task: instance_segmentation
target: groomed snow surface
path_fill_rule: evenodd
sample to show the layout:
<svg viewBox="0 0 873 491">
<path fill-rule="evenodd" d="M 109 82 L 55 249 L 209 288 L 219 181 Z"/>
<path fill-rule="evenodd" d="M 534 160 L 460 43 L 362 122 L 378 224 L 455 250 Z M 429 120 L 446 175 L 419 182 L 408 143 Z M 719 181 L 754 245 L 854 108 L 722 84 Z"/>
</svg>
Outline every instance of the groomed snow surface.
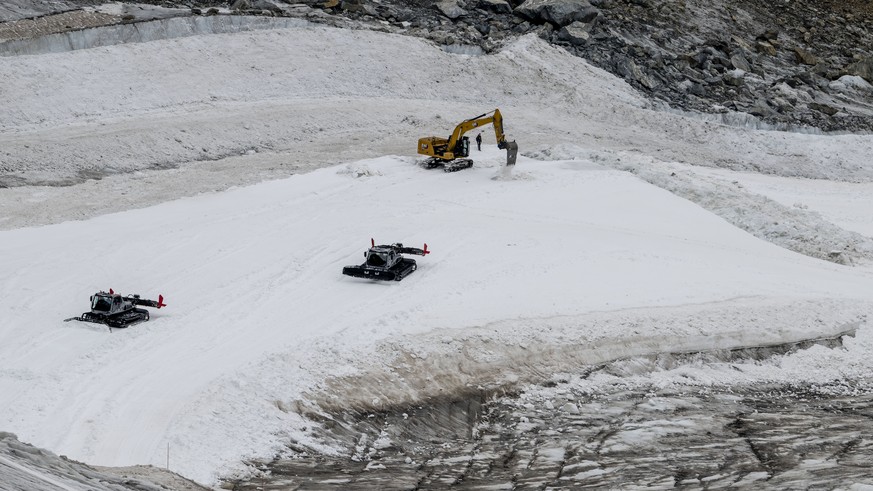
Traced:
<svg viewBox="0 0 873 491">
<path fill-rule="evenodd" d="M 436 391 L 534 380 L 519 362 L 558 371 L 625 356 L 773 344 L 833 334 L 848 325 L 860 326 L 843 351 L 815 349 L 766 364 L 747 377 L 778 380 L 870 378 L 872 269 L 864 261 L 854 268 L 801 255 L 755 237 L 706 209 L 599 158 L 571 157 L 545 161 L 522 156 L 511 173 L 501 168 L 503 157 L 489 134 L 473 168 L 454 174 L 420 168 L 411 152 L 416 137 L 447 132 L 459 120 L 500 106 L 510 134 L 529 155 L 542 156 L 551 144 L 570 144 L 587 156 L 609 154 L 627 164 L 692 168 L 684 162 L 788 175 L 835 178 L 802 204 L 823 220 L 869 238 L 873 213 L 845 213 L 838 204 L 849 198 L 868 206 L 870 162 L 856 154 L 872 145 L 870 136 L 801 136 L 727 127 L 649 109 L 625 84 L 533 38 L 525 38 L 495 57 L 452 56 L 413 38 L 366 32 L 304 28 L 213 36 L 2 60 L 6 108 L 0 125 L 7 156 L 23 177 L 75 174 L 80 163 L 125 147 L 126 171 L 159 152 L 180 165 L 178 170 L 139 171 L 65 188 L 29 186 L 0 190 L 6 229 L 0 233 L 0 401 L 0 429 L 17 434 L 20 440 L 95 465 L 166 464 L 168 445 L 171 469 L 205 484 L 245 470 L 242 459 L 277 454 L 289 439 L 328 452 L 340 451 L 313 439 L 299 409 L 316 404 L 379 407 L 422 400 Z M 89 294 L 106 289 L 151 298 L 163 293 L 167 308 L 152 312 L 152 321 L 112 333 L 98 325 L 61 321 L 87 310 Z M 342 266 L 360 263 L 371 238 L 431 249 L 414 274 L 399 283 L 378 283 L 342 276 Z M 705 178 L 739 183 L 780 203 L 802 199 L 810 182 L 717 170 Z M 262 153 L 186 166 L 201 149 L 171 138 L 175 131 L 207 134 L 197 123 L 208 124 L 212 145 L 222 137 Z M 28 174 L 29 145 L 45 137 L 52 149 L 42 167 Z M 65 69 L 97 74 L 105 68 L 117 78 L 94 76 L 90 91 L 59 76 Z M 288 161 L 323 166 L 310 172 L 243 187 L 226 187 L 281 176 Z M 284 149 L 280 143 L 298 119 L 305 120 L 307 145 Z M 401 357 L 420 361 L 421 372 L 392 376 Z M 22 87 L 38 74 L 50 99 L 29 95 Z M 169 81 L 165 91 L 129 91 L 126 84 Z M 313 66 L 302 62 L 324 47 L 338 58 Z M 378 78 L 366 67 L 343 64 L 368 57 L 379 59 Z M 435 82 L 446 59 L 458 65 L 442 85 Z M 283 70 L 282 82 L 270 81 L 263 67 Z M 432 119 L 445 106 L 469 108 Z M 392 144 L 399 151 L 361 158 Z M 117 125 L 108 134 L 89 131 L 109 123 Z"/>
</svg>

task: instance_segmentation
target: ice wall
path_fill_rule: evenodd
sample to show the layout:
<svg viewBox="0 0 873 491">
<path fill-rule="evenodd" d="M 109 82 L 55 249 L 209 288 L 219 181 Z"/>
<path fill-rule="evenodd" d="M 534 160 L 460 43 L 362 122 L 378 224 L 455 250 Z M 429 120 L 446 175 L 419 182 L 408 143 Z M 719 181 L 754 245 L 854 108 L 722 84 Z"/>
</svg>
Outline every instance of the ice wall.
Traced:
<svg viewBox="0 0 873 491">
<path fill-rule="evenodd" d="M 309 22 L 295 18 L 282 18 L 259 16 L 217 15 L 213 16 L 188 16 L 137 23 L 120 24 L 48 35 L 36 39 L 13 40 L 0 43 L 0 56 L 35 55 L 61 52 L 127 43 L 134 43 L 207 34 L 211 34 L 305 26 Z"/>
</svg>

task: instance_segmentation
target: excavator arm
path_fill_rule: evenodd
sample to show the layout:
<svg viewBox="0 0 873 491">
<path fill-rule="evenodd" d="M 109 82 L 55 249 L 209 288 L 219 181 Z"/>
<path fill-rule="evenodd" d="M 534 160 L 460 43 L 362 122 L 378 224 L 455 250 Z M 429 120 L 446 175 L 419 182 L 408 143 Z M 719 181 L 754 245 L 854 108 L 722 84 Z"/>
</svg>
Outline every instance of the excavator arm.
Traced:
<svg viewBox="0 0 873 491">
<path fill-rule="evenodd" d="M 456 126 L 448 139 L 439 137 L 427 137 L 419 139 L 418 153 L 432 157 L 426 163 L 427 168 L 449 163 L 446 167 L 446 171 L 458 170 L 472 165 L 472 160 L 467 159 L 461 160 L 469 156 L 469 139 L 463 135 L 469 131 L 491 123 L 495 132 L 498 148 L 507 150 L 507 165 L 515 165 L 518 145 L 514 142 L 507 142 L 503 127 L 503 119 L 499 109 L 463 121 Z"/>
<path fill-rule="evenodd" d="M 449 148 L 454 148 L 465 133 L 484 125 L 492 124 L 495 131 L 496 139 L 498 143 L 498 147 L 502 149 L 506 143 L 505 136 L 503 129 L 503 119 L 499 109 L 495 109 L 492 113 L 486 113 L 464 121 L 457 125 L 449 139 L 448 144 Z"/>
</svg>

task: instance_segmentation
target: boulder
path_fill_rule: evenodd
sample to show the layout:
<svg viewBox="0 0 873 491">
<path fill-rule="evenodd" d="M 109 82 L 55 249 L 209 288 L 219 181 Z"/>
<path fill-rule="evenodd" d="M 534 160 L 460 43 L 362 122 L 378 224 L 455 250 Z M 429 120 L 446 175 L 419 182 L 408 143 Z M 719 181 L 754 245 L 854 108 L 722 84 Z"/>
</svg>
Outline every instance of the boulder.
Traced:
<svg viewBox="0 0 873 491">
<path fill-rule="evenodd" d="M 763 33 L 757 36 L 756 40 L 763 41 L 769 41 L 767 42 L 778 41 L 779 31 L 775 29 L 768 29 Z"/>
<path fill-rule="evenodd" d="M 735 69 L 730 71 L 725 72 L 723 76 L 723 80 L 725 84 L 738 87 L 744 85 L 745 73 L 742 69 Z"/>
<path fill-rule="evenodd" d="M 592 23 L 586 23 L 575 21 L 569 25 L 562 27 L 558 34 L 558 38 L 563 41 L 566 41 L 574 45 L 581 46 L 587 44 L 591 36 Z"/>
<path fill-rule="evenodd" d="M 562 27 L 570 24 L 575 21 L 590 22 L 600 15 L 600 11 L 586 0 L 526 0 L 522 5 L 515 9 L 516 14 L 535 23 L 542 23 L 547 22 Z"/>
<path fill-rule="evenodd" d="M 766 100 L 761 99 L 757 99 L 752 107 L 748 109 L 748 113 L 764 118 L 777 117 L 779 113 L 770 107 Z"/>
<path fill-rule="evenodd" d="M 701 97 L 707 97 L 707 91 L 702 83 L 696 83 L 692 82 L 691 86 L 688 88 L 688 92 L 696 96 Z"/>
<path fill-rule="evenodd" d="M 507 1 L 503 0 L 479 0 L 478 7 L 481 9 L 490 10 L 499 13 L 504 13 L 508 14 L 512 12 L 512 7 Z"/>
<path fill-rule="evenodd" d="M 795 57 L 797 62 L 808 65 L 816 65 L 819 61 L 817 57 L 807 51 L 800 48 L 794 48 Z"/>
<path fill-rule="evenodd" d="M 657 85 L 655 81 L 645 73 L 640 68 L 631 58 L 625 58 L 617 64 L 616 68 L 619 74 L 623 76 L 626 80 L 631 80 L 636 81 L 643 86 L 649 89 L 653 89 Z"/>
<path fill-rule="evenodd" d="M 281 11 L 288 7 L 287 3 L 276 0 L 252 0 L 251 2 L 252 8 L 256 9 L 276 11 Z"/>
<path fill-rule="evenodd" d="M 680 55 L 679 59 L 685 63 L 689 67 L 694 68 L 698 68 L 702 66 L 707 60 L 707 54 L 702 51 L 695 53 L 685 53 Z"/>
<path fill-rule="evenodd" d="M 463 9 L 453 0 L 443 0 L 436 4 L 437 8 L 448 18 L 454 20 L 463 16 L 468 13 Z"/>
<path fill-rule="evenodd" d="M 742 53 L 737 53 L 732 55 L 730 59 L 730 64 L 735 68 L 747 72 L 751 70 L 750 64 L 743 55 Z"/>
<path fill-rule="evenodd" d="M 771 103 L 776 109 L 780 114 L 788 114 L 795 110 L 795 107 L 787 100 L 781 97 L 775 97 L 771 99 Z"/>
<path fill-rule="evenodd" d="M 774 57 L 777 53 L 776 49 L 772 43 L 768 41 L 758 41 L 755 46 L 757 51 Z"/>
<path fill-rule="evenodd" d="M 829 105 L 815 102 L 811 102 L 807 105 L 812 109 L 818 111 L 827 115 L 832 116 L 840 110 Z"/>
<path fill-rule="evenodd" d="M 861 77 L 870 83 L 873 83 L 873 57 L 868 57 L 850 65 L 846 69 L 846 74 Z"/>
<path fill-rule="evenodd" d="M 369 15 L 374 16 L 378 15 L 376 8 L 372 5 L 365 3 L 361 0 L 342 0 L 339 5 L 340 9 L 350 12 L 355 12 Z"/>
<path fill-rule="evenodd" d="M 844 75 L 829 83 L 829 87 L 833 90 L 845 91 L 850 90 L 856 90 L 866 92 L 873 92 L 873 86 L 871 84 L 861 77 L 853 75 Z"/>
</svg>

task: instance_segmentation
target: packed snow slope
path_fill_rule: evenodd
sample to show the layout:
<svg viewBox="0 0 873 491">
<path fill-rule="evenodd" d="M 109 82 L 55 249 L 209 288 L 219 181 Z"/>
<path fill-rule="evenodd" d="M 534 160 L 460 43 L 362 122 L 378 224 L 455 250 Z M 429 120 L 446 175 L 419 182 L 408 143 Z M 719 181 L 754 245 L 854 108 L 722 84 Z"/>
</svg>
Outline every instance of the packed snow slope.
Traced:
<svg viewBox="0 0 873 491">
<path fill-rule="evenodd" d="M 731 348 L 815 338 L 855 326 L 859 338 L 840 358 L 824 353 L 792 377 L 870 376 L 868 326 L 873 275 L 868 267 L 851 268 L 802 256 L 756 238 L 696 204 L 641 179 L 602 155 L 639 167 L 720 163 L 770 173 L 834 178 L 847 187 L 870 179 L 870 137 L 798 135 L 716 125 L 696 118 L 654 111 L 621 81 L 529 36 L 492 57 L 451 56 L 420 40 L 371 32 L 310 28 L 193 38 L 0 60 L 4 108 L 0 116 L 0 145 L 6 177 L 28 184 L 115 175 L 66 187 L 0 188 L 0 276 L 0 428 L 27 442 L 95 465 L 165 464 L 169 445 L 171 469 L 206 484 L 239 467 L 242 458 L 270 456 L 291 439 L 327 451 L 338 451 L 315 439 L 302 412 L 327 407 L 383 407 L 477 386 L 508 384 L 538 375 L 637 354 Z M 510 176 L 499 169 L 504 157 L 489 134 L 473 169 L 451 174 L 421 169 L 411 155 L 417 137 L 446 133 L 460 120 L 500 106 L 509 135 L 533 155 L 547 156 L 554 144 L 572 144 L 575 155 L 551 153 L 550 162 L 524 157 Z M 151 322 L 111 333 L 97 325 L 61 322 L 88 309 L 88 295 L 106 288 L 151 298 L 162 292 L 169 307 L 153 313 Z M 419 270 L 401 283 L 373 283 L 340 275 L 343 265 L 359 264 L 372 236 L 378 243 L 428 244 L 433 253 L 419 260 Z M 285 178 L 246 187 L 232 186 L 281 176 Z"/>
<path fill-rule="evenodd" d="M 266 452 L 296 420 L 281 407 L 317 387 L 320 377 L 353 369 L 330 365 L 339 355 L 373 342 L 444 329 L 458 332 L 504 320 L 512 329 L 557 331 L 555 345 L 566 335 L 612 339 L 645 337 L 647 350 L 693 349 L 725 348 L 725 339 L 738 346 L 814 337 L 867 308 L 873 279 L 868 270 L 851 269 L 791 253 L 746 234 L 698 207 L 626 174 L 583 161 L 521 162 L 513 180 L 494 180 L 502 153 L 494 150 L 475 168 L 455 175 L 424 170 L 407 158 L 389 157 L 319 170 L 291 178 L 77 222 L 2 232 L 2 283 L 0 423 L 25 441 L 98 465 L 162 464 L 169 442 L 173 469 L 205 482 L 222 466 L 248 453 Z M 817 324 L 803 323 L 785 307 L 790 323 L 772 319 L 752 327 L 702 323 L 661 331 L 655 323 L 630 331 L 598 332 L 589 325 L 549 319 L 622 309 L 720 302 L 740 297 L 856 300 L 859 304 L 835 315 L 832 307 L 807 307 L 800 319 L 824 314 Z M 110 334 L 104 327 L 60 321 L 87 309 L 90 293 L 109 288 L 151 297 L 163 292 L 168 305 L 147 323 Z M 371 236 L 382 242 L 427 243 L 434 253 L 419 260 L 419 271 L 401 283 L 373 283 L 340 275 L 343 265 L 359 263 Z M 276 369 L 259 368 L 276 357 L 285 361 Z"/>
</svg>

